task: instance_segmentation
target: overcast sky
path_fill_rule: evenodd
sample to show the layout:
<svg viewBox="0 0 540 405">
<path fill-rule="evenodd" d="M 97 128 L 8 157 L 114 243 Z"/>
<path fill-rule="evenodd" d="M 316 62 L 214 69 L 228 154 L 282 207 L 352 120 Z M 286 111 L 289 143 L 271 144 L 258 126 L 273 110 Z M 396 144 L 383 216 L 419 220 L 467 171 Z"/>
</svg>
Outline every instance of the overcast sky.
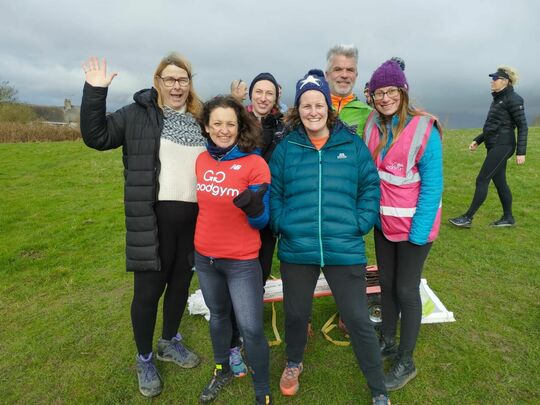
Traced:
<svg viewBox="0 0 540 405">
<path fill-rule="evenodd" d="M 405 60 L 407 77 L 413 102 L 440 117 L 444 124 L 453 128 L 482 126 L 491 101 L 489 75 L 501 64 L 515 66 L 522 77 L 515 90 L 525 99 L 525 107 L 529 121 L 540 114 L 540 56 L 538 42 L 540 35 L 540 2 L 536 0 L 494 0 L 410 1 L 358 0 L 322 1 L 192 0 L 184 1 L 162 0 L 54 0 L 2 0 L 0 32 L 0 81 L 9 81 L 18 91 L 19 101 L 37 104 L 61 106 L 66 97 L 79 106 L 84 80 L 81 64 L 89 55 L 106 56 L 111 71 L 119 72 L 109 91 L 108 110 L 114 110 L 132 101 L 132 94 L 142 88 L 151 87 L 153 72 L 160 59 L 171 51 L 179 51 L 191 61 L 195 71 L 194 86 L 203 99 L 228 91 L 231 80 L 241 78 L 249 82 L 257 73 L 270 71 L 283 86 L 285 103 L 292 103 L 295 82 L 311 68 L 325 68 L 327 50 L 336 43 L 355 44 L 359 49 L 359 75 L 355 88 L 356 94 L 362 94 L 363 85 L 381 63 L 393 56 L 400 56 Z"/>
</svg>

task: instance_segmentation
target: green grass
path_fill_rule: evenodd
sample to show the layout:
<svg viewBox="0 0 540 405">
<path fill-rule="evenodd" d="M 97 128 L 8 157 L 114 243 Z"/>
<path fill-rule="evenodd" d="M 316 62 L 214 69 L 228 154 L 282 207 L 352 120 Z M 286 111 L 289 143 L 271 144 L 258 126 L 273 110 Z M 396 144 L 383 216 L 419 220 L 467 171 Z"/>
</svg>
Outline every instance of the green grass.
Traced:
<svg viewBox="0 0 540 405">
<path fill-rule="evenodd" d="M 135 352 L 129 314 L 133 276 L 124 271 L 124 238 L 121 151 L 96 152 L 77 142 L 0 144 L 0 320 L 0 403 L 147 403 L 137 390 L 134 363 Z M 508 176 L 514 199 L 514 212 L 518 225 L 512 229 L 490 229 L 487 224 L 502 214 L 494 187 L 468 230 L 451 228 L 446 219 L 463 213 L 472 198 L 474 180 L 484 157 L 483 149 L 473 154 L 466 149 L 476 130 L 448 131 L 445 135 L 445 187 L 442 229 L 425 266 L 424 276 L 448 309 L 454 312 L 457 323 L 423 325 L 416 352 L 418 378 L 391 396 L 394 404 L 477 404 L 538 403 L 540 399 L 540 330 L 539 213 L 539 128 L 531 128 L 526 166 L 517 167 L 513 158 L 509 163 Z M 285 399 L 279 395 L 278 383 L 285 357 L 283 345 L 271 349 L 271 382 L 276 404 L 368 404 L 370 397 L 351 350 L 327 343 L 319 332 L 308 343 L 299 395 Z M 158 365 L 165 380 L 165 389 L 155 403 L 197 404 L 199 394 L 211 375 L 212 357 L 207 321 L 186 314 L 180 327 L 188 344 L 202 356 L 203 364 L 194 370 L 182 370 L 168 363 Z M 252 404 L 252 387 L 248 378 L 236 380 L 220 397 L 216 404 Z M 336 309 L 331 298 L 315 299 L 312 321 L 317 331 Z M 265 306 L 267 332 L 270 337 L 271 306 Z M 279 330 L 283 333 L 281 304 L 277 304 Z M 368 236 L 368 255 L 374 260 L 372 236 Z M 198 288 L 195 278 L 191 289 Z"/>
</svg>

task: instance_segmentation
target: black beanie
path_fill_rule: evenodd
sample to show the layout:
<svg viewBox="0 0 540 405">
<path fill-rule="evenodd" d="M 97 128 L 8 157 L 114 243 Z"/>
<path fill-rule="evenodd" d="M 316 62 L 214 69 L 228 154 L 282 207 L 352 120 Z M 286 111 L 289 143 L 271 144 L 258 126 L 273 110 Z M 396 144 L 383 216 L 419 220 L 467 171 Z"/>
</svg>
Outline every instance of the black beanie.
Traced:
<svg viewBox="0 0 540 405">
<path fill-rule="evenodd" d="M 279 95 L 279 91 L 278 84 L 276 80 L 272 74 L 267 72 L 265 72 L 257 75 L 252 81 L 249 87 L 249 95 L 250 101 L 252 98 L 252 94 L 253 88 L 257 81 L 266 80 L 272 82 L 275 87 L 276 93 L 276 100 L 278 99 Z"/>
</svg>

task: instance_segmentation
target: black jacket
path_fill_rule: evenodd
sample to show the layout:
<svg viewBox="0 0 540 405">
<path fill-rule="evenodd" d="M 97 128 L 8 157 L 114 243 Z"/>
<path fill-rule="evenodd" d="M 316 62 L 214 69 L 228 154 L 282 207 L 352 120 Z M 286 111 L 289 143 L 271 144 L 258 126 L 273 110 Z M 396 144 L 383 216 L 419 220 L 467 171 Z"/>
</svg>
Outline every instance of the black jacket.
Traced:
<svg viewBox="0 0 540 405">
<path fill-rule="evenodd" d="M 516 146 L 515 128 L 517 127 L 518 131 L 517 140 L 517 155 L 526 155 L 526 150 L 528 129 L 524 109 L 524 103 L 522 97 L 515 92 L 512 86 L 509 86 L 499 92 L 492 93 L 493 99 L 482 133 L 474 139 L 478 144 L 485 142 L 486 148 L 489 149 L 496 145 L 509 145 Z"/>
<path fill-rule="evenodd" d="M 263 142 L 263 146 L 261 150 L 261 155 L 268 163 L 274 150 L 277 144 L 282 140 L 284 135 L 283 114 L 279 113 L 275 114 L 269 114 L 261 119 L 262 131 Z"/>
<path fill-rule="evenodd" d="M 161 131 L 163 126 L 162 110 L 157 105 L 157 93 L 155 89 L 142 90 L 134 95 L 135 102 L 124 107 L 112 114 L 106 116 L 106 104 L 107 88 L 94 87 L 85 82 L 81 106 L 80 128 L 85 145 L 98 150 L 107 150 L 122 146 L 125 182 L 124 189 L 126 236 L 126 266 L 128 271 L 160 270 L 158 247 L 157 222 L 154 207 L 158 191 L 159 161 L 158 155 Z"/>
</svg>

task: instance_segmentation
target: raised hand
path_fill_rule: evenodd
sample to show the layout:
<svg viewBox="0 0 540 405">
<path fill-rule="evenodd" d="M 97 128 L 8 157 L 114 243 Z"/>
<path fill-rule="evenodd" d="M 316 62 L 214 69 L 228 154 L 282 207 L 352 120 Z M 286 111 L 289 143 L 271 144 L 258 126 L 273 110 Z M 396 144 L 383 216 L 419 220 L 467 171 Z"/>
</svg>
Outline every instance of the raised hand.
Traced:
<svg viewBox="0 0 540 405">
<path fill-rule="evenodd" d="M 82 64 L 83 69 L 85 73 L 85 80 L 91 85 L 95 87 L 108 87 L 111 83 L 113 79 L 117 76 L 117 73 L 115 72 L 107 76 L 107 66 L 105 57 L 102 59 L 101 66 L 99 59 L 94 56 L 88 58 L 88 60 Z"/>
</svg>

